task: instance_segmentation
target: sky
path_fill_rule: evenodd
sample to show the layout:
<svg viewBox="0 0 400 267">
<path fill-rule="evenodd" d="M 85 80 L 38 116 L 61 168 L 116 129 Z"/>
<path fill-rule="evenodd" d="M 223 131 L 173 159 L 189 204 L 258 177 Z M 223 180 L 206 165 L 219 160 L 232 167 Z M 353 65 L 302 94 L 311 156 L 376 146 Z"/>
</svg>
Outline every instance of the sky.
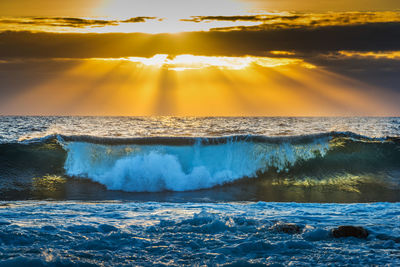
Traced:
<svg viewBox="0 0 400 267">
<path fill-rule="evenodd" d="M 396 0 L 311 0 L 307 1 L 289 0 L 91 0 L 84 1 L 24 0 L 1 0 L 0 5 L 0 115 L 45 115 L 172 116 L 400 116 L 400 2 Z"/>
</svg>

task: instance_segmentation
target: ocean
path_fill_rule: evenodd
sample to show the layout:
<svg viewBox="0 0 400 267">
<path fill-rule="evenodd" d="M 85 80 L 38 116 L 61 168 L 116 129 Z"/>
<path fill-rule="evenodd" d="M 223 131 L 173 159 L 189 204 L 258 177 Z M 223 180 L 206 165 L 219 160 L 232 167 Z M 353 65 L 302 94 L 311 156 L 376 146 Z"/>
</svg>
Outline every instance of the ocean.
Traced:
<svg viewBox="0 0 400 267">
<path fill-rule="evenodd" d="M 183 265 L 232 266 L 246 266 L 373 265 L 400 266 L 400 118 L 392 117 L 112 117 L 63 117 L 1 116 L 0 121 L 0 266 L 179 266 Z M 342 225 L 362 226 L 370 234 L 365 238 L 348 237 L 336 239 L 331 230 Z M 295 225 L 295 231 L 282 231 L 282 225 Z"/>
</svg>

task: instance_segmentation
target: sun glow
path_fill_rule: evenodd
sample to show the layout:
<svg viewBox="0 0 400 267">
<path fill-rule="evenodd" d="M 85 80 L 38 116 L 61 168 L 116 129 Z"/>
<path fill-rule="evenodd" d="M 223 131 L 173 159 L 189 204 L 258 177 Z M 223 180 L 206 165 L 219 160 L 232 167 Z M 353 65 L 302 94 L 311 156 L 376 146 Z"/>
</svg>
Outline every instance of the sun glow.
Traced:
<svg viewBox="0 0 400 267">
<path fill-rule="evenodd" d="M 304 27 L 311 28 L 333 26 L 358 25 L 372 23 L 394 23 L 400 21 L 400 12 L 396 11 L 374 12 L 337 12 L 315 13 L 281 12 L 250 12 L 241 4 L 235 0 L 203 1 L 189 0 L 185 1 L 175 0 L 149 0 L 144 4 L 134 0 L 130 1 L 121 0 L 117 1 L 107 1 L 99 6 L 100 11 L 94 13 L 102 15 L 90 15 L 73 17 L 69 16 L 62 17 L 54 16 L 41 17 L 35 16 L 22 17 L 0 16 L 0 31 L 10 30 L 14 31 L 53 32 L 90 33 L 147 33 L 151 34 L 208 31 L 234 31 L 246 29 L 258 30 L 263 29 L 280 29 Z M 282 51 L 274 51 L 278 54 Z"/>
<path fill-rule="evenodd" d="M 211 56 L 199 56 L 186 54 L 184 55 L 179 55 L 172 57 L 166 54 L 158 54 L 150 58 L 142 57 L 132 57 L 117 59 L 101 59 L 104 60 L 125 60 L 141 64 L 146 66 L 161 67 L 171 70 L 180 71 L 194 69 L 201 69 L 213 67 L 222 69 L 239 70 L 247 68 L 255 64 L 264 67 L 270 67 L 270 68 L 288 65 L 297 64 L 307 68 L 316 68 L 313 65 L 305 62 L 301 59 L 295 58 L 282 58 L 260 57 L 249 56 L 241 57 Z"/>
<path fill-rule="evenodd" d="M 215 28 L 225 28 L 245 26 L 254 26 L 262 24 L 262 22 L 256 21 L 212 21 L 199 23 L 191 21 L 183 20 L 190 17 L 175 18 L 163 17 L 159 18 L 155 17 L 151 19 L 135 22 L 130 22 L 129 19 L 123 19 L 119 18 L 114 20 L 107 17 L 82 17 L 77 19 L 86 20 L 87 24 L 79 25 L 70 24 L 56 20 L 59 18 L 50 18 L 39 23 L 31 18 L 7 18 L 1 18 L 8 23 L 0 23 L 0 30 L 24 31 L 28 30 L 34 32 L 82 33 L 147 33 L 151 34 L 168 33 L 174 33 L 200 31 L 208 31 Z"/>
<path fill-rule="evenodd" d="M 189 55 L 180 55 L 173 57 L 161 54 L 149 58 L 99 59 L 78 60 L 74 66 L 66 60 L 60 60 L 58 64 L 68 64 L 72 66 L 50 79 L 1 103 L 0 108 L 11 112 L 41 115 L 56 114 L 81 115 L 124 115 L 128 116 L 165 115 L 190 116 L 288 116 L 305 115 L 314 116 L 355 114 L 359 115 L 376 114 L 379 110 L 383 116 L 393 109 L 391 102 L 398 97 L 387 94 L 387 100 L 375 92 L 370 86 L 324 70 L 309 67 L 307 62 L 293 58 L 231 57 L 209 57 Z M 21 107 L 30 107 L 25 112 Z M 47 105 L 42 105 L 44 98 Z"/>
<path fill-rule="evenodd" d="M 204 0 L 200 1 L 196 0 L 167 0 L 169 1 L 161 0 L 146 0 L 145 3 L 141 0 L 105 0 L 102 4 L 95 8 L 94 12 L 103 16 L 122 18 L 121 17 L 128 18 L 134 16 L 154 16 L 164 18 L 173 18 L 178 19 L 183 17 L 201 15 L 235 15 L 244 13 L 248 8 L 250 4 L 237 0 Z"/>
</svg>

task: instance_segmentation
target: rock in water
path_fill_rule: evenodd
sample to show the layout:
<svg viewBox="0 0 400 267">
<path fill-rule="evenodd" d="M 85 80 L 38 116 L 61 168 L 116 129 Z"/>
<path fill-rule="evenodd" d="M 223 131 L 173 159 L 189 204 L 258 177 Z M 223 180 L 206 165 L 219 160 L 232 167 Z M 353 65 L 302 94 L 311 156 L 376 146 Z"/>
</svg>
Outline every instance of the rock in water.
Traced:
<svg viewBox="0 0 400 267">
<path fill-rule="evenodd" d="M 337 228 L 332 229 L 332 235 L 337 238 L 344 237 L 350 237 L 363 238 L 367 238 L 369 234 L 367 230 L 365 228 L 356 226 L 340 226 Z"/>
<path fill-rule="evenodd" d="M 281 232 L 289 234 L 296 234 L 300 233 L 301 229 L 300 226 L 297 225 L 293 223 L 285 223 L 279 222 L 275 224 L 274 224 L 270 229 L 277 232 Z"/>
</svg>

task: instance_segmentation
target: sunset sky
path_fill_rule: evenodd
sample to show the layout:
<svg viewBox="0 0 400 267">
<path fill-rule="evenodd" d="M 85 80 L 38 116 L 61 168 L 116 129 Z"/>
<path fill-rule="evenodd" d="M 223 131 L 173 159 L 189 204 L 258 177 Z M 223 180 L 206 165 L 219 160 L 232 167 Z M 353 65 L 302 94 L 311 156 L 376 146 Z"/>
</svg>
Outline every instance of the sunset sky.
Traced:
<svg viewBox="0 0 400 267">
<path fill-rule="evenodd" d="M 157 115 L 204 116 L 400 116 L 400 2 L 396 0 L 312 0 L 306 1 L 286 0 L 86 0 L 55 1 L 51 0 L 1 0 L 0 5 L 0 115 L 91 115 L 134 116 Z"/>
</svg>

